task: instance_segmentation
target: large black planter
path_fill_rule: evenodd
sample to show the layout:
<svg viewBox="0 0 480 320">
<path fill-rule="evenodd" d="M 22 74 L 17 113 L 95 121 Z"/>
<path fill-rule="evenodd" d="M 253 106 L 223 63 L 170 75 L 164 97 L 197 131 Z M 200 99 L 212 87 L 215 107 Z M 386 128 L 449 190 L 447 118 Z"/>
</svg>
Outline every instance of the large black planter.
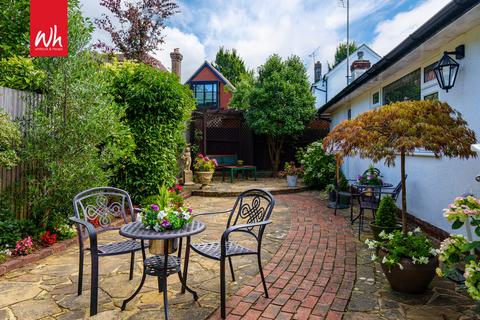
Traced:
<svg viewBox="0 0 480 320">
<path fill-rule="evenodd" d="M 375 240 L 379 241 L 381 240 L 379 236 L 379 234 L 383 231 L 385 231 L 385 233 L 389 233 L 393 232 L 397 230 L 401 230 L 402 228 L 401 224 L 394 227 L 384 227 L 375 225 L 374 222 L 370 222 L 369 224 L 373 234 Z"/>
<path fill-rule="evenodd" d="M 403 271 L 397 266 L 393 266 L 389 268 L 382 263 L 381 264 L 382 269 L 393 290 L 404 293 L 416 294 L 425 292 L 428 288 L 435 275 L 435 270 L 439 263 L 437 257 L 429 257 L 429 264 L 413 264 L 412 260 L 408 258 L 402 258 L 400 262 L 403 267 Z M 379 258 L 380 262 L 386 254 L 385 250 L 379 250 Z"/>
</svg>

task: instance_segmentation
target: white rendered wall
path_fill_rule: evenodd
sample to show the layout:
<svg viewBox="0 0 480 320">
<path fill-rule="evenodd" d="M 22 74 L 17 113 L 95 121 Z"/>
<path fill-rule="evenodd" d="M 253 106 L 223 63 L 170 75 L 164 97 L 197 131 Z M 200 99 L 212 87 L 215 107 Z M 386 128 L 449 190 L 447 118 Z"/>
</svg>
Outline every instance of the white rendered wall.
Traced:
<svg viewBox="0 0 480 320">
<path fill-rule="evenodd" d="M 480 196 L 480 184 L 473 179 L 480 171 L 480 158 L 466 160 L 442 158 L 438 159 L 430 155 L 408 156 L 406 160 L 407 184 L 407 211 L 422 220 L 447 231 L 452 232 L 450 225 L 442 215 L 442 209 L 452 202 L 453 198 L 466 192 L 473 192 Z M 440 58 L 444 50 L 453 50 L 457 45 L 464 44 L 466 49 L 465 58 L 458 61 L 460 66 L 455 87 L 447 92 L 439 88 L 435 81 L 423 85 L 422 77 L 422 97 L 433 92 L 439 92 L 439 100 L 448 102 L 451 106 L 460 111 L 468 123 L 469 127 L 475 131 L 479 140 L 480 136 L 480 25 L 447 44 L 436 53 L 423 60 L 409 66 L 405 66 L 405 72 L 380 84 L 377 88 L 366 92 L 332 112 L 332 127 L 347 117 L 348 109 L 351 108 L 353 118 L 357 115 L 374 107 L 371 102 L 371 95 L 385 85 L 420 67 L 423 69 Z M 371 162 L 367 159 L 350 158 L 345 161 L 344 171 L 348 178 L 354 179 L 366 169 Z M 399 166 L 388 168 L 383 163 L 379 163 L 375 165 L 380 169 L 386 181 L 397 185 L 400 179 L 400 170 Z"/>
</svg>

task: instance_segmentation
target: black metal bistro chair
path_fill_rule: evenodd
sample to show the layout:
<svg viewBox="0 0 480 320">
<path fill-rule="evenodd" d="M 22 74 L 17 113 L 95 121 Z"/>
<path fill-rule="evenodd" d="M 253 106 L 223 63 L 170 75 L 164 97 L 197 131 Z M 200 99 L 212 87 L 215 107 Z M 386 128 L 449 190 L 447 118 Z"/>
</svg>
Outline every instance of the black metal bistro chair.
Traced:
<svg viewBox="0 0 480 320">
<path fill-rule="evenodd" d="M 76 224 L 77 228 L 79 243 L 79 264 L 78 287 L 78 295 L 82 294 L 84 251 L 88 249 L 91 253 L 91 283 L 90 316 L 97 314 L 98 294 L 98 263 L 99 257 L 126 254 L 130 253 L 130 270 L 129 279 L 133 279 L 135 252 L 141 250 L 141 245 L 139 241 L 133 240 L 127 240 L 115 243 L 101 244 L 97 244 L 97 231 L 118 230 L 120 226 L 114 226 L 113 223 L 118 218 L 125 224 L 135 220 L 134 210 L 130 196 L 126 191 L 111 187 L 97 187 L 81 192 L 74 197 L 73 202 L 74 212 L 75 216 L 69 219 Z M 89 238 L 89 247 L 85 247 L 85 241 Z"/>
<path fill-rule="evenodd" d="M 227 228 L 224 232 L 219 242 L 201 243 L 191 244 L 191 248 L 196 252 L 201 255 L 208 258 L 220 261 L 220 281 L 221 315 L 222 319 L 226 317 L 226 306 L 225 297 L 226 293 L 225 284 L 225 262 L 228 257 L 233 282 L 235 277 L 231 258 L 235 256 L 250 255 L 256 255 L 259 269 L 264 289 L 265 295 L 268 299 L 268 292 L 262 267 L 261 260 L 261 247 L 263 235 L 266 225 L 272 223 L 269 219 L 275 204 L 275 198 L 267 191 L 259 189 L 252 189 L 246 191 L 239 195 L 232 209 L 226 211 L 196 214 L 196 216 L 224 213 L 230 213 L 227 224 Z M 229 236 L 235 232 L 242 232 L 254 237 L 257 243 L 257 247 L 253 249 L 244 247 L 237 243 L 229 240 Z M 184 276 L 186 280 L 188 264 L 185 263 Z"/>
<path fill-rule="evenodd" d="M 391 196 L 395 202 L 397 200 L 402 188 L 401 180 L 394 188 L 390 187 L 383 187 L 381 188 L 377 187 L 367 188 L 370 190 L 364 190 L 358 194 L 359 214 L 355 218 L 351 219 L 352 225 L 358 218 L 359 222 L 359 228 L 358 237 L 360 240 L 360 234 L 363 229 L 364 219 L 364 214 L 365 210 L 371 210 L 374 218 L 379 206 L 382 196 L 387 195 Z M 407 174 L 406 178 L 409 176 Z"/>
</svg>

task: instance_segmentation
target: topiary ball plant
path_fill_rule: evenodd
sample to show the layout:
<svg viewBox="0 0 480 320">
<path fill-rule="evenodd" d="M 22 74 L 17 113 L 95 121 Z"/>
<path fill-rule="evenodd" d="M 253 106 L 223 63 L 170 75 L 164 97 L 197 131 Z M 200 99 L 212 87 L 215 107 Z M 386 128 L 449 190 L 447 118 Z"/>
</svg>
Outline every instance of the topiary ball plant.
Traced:
<svg viewBox="0 0 480 320">
<path fill-rule="evenodd" d="M 391 196 L 384 196 L 381 200 L 377 211 L 375 217 L 375 225 L 382 227 L 388 227 L 388 228 L 397 226 L 396 217 L 397 207 L 394 200 Z"/>
<path fill-rule="evenodd" d="M 401 230 L 401 225 L 397 224 L 396 219 L 397 207 L 394 200 L 391 196 L 386 196 L 381 199 L 378 209 L 375 215 L 375 220 L 370 224 L 373 234 L 375 240 L 380 240 L 379 235 L 383 230 L 386 233 L 390 233 L 396 230 Z"/>
</svg>

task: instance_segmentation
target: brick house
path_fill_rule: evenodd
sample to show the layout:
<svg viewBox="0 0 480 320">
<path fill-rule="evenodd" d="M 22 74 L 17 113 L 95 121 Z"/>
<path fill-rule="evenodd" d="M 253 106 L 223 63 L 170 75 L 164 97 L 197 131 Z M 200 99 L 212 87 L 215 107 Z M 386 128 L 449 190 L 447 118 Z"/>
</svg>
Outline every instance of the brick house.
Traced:
<svg viewBox="0 0 480 320">
<path fill-rule="evenodd" d="M 207 61 L 205 61 L 189 79 L 186 83 L 192 90 L 197 101 L 197 110 L 201 111 L 206 110 L 226 110 L 233 95 L 235 88 L 226 77 L 221 74 L 214 66 Z"/>
</svg>

